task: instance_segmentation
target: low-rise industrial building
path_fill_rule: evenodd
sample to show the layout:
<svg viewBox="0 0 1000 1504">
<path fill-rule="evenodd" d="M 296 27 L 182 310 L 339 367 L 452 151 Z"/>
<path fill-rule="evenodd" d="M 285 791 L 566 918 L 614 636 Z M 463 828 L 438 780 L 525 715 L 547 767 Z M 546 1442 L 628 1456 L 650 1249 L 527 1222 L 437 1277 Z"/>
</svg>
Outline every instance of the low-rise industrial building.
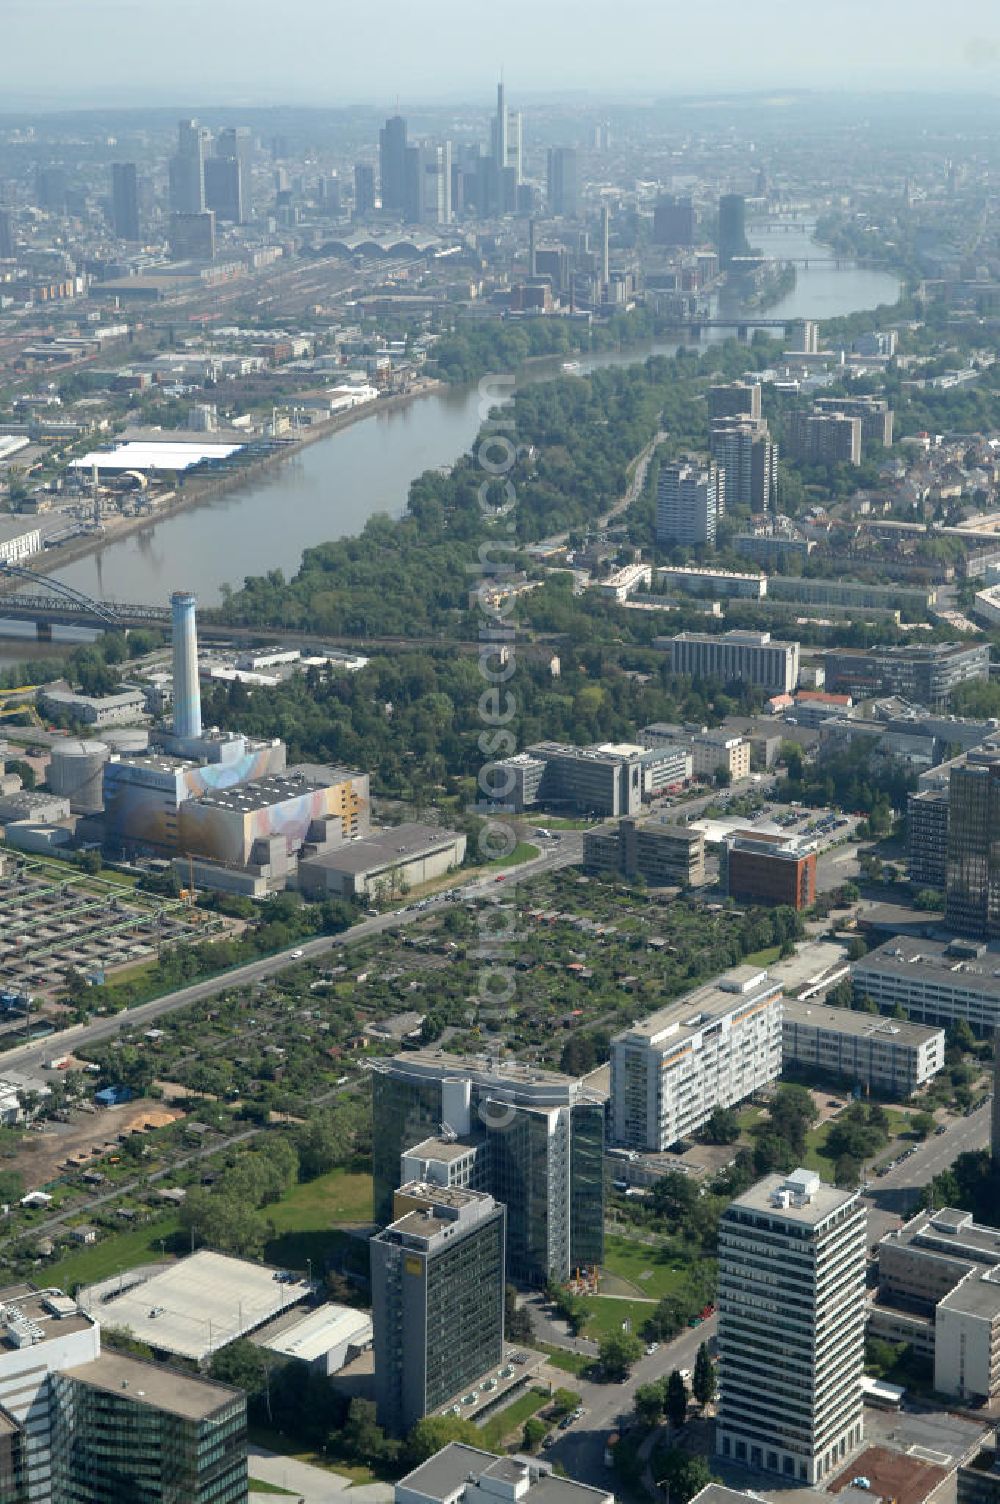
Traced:
<svg viewBox="0 0 1000 1504">
<path fill-rule="evenodd" d="M 614 1037 L 611 1046 L 611 1141 L 626 1148 L 661 1152 L 702 1126 L 716 1107 L 731 1107 L 775 1079 L 781 1071 L 782 986 L 759 968 L 744 965 L 693 991 Z"/>
<path fill-rule="evenodd" d="M 871 999 L 885 1014 L 900 1006 L 911 1020 L 948 1026 L 963 1019 L 980 1036 L 991 1036 L 1000 1025 L 1000 945 L 965 939 L 936 940 L 899 934 L 851 965 L 851 979 L 855 1000 Z"/>
<path fill-rule="evenodd" d="M 720 857 L 720 884 L 725 892 L 737 902 L 789 906 L 799 910 L 811 907 L 816 897 L 816 845 L 806 838 L 750 829 L 735 832 L 723 841 Z"/>
<path fill-rule="evenodd" d="M 298 868 L 299 888 L 310 897 L 337 896 L 370 898 L 380 895 L 395 896 L 442 876 L 463 863 L 466 849 L 465 834 L 420 823 L 406 823 L 311 855 L 300 860 Z"/>
<path fill-rule="evenodd" d="M 45 689 L 39 694 L 42 704 L 52 715 L 94 726 L 128 724 L 141 720 L 144 714 L 145 694 L 141 689 L 126 687 L 117 694 L 102 696 L 91 696 L 67 690 Z"/>
<path fill-rule="evenodd" d="M 783 1007 L 782 1040 L 783 1063 L 808 1066 L 897 1097 L 909 1097 L 943 1068 L 945 1057 L 944 1030 L 816 1003 L 785 999 Z"/>
<path fill-rule="evenodd" d="M 631 816 L 619 821 L 617 827 L 603 826 L 585 833 L 583 844 L 583 868 L 588 872 L 620 875 L 630 878 L 640 877 L 654 886 L 700 887 L 706 882 L 704 840 L 702 832 L 661 820 L 638 821 Z"/>
<path fill-rule="evenodd" d="M 0 564 L 17 565 L 41 551 L 41 536 L 39 528 L 25 520 L 14 517 L 2 517 L 0 521 Z"/>
<path fill-rule="evenodd" d="M 373 1344 L 372 1316 L 365 1310 L 327 1302 L 311 1309 L 294 1308 L 255 1333 L 252 1340 L 258 1346 L 301 1363 L 326 1378 L 332 1377 Z"/>
</svg>

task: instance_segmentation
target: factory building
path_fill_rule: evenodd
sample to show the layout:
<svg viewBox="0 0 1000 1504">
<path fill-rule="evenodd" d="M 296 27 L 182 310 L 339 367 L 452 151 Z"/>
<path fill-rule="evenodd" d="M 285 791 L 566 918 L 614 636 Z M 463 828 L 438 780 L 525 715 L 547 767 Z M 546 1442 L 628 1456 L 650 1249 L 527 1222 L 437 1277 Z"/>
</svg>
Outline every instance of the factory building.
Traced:
<svg viewBox="0 0 1000 1504">
<path fill-rule="evenodd" d="M 300 861 L 298 872 L 299 889 L 312 898 L 330 895 L 365 898 L 398 894 L 442 876 L 463 863 L 466 847 L 466 835 L 434 826 L 411 823 L 389 828 L 312 855 Z"/>
</svg>

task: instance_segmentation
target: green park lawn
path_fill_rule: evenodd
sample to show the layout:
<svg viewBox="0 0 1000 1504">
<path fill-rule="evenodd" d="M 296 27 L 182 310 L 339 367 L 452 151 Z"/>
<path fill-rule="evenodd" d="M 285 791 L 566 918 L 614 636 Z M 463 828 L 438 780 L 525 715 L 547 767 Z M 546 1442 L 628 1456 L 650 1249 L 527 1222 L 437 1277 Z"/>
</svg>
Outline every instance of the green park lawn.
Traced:
<svg viewBox="0 0 1000 1504">
<path fill-rule="evenodd" d="M 762 967 L 773 965 L 779 959 L 781 947 L 774 945 L 745 956 L 743 964 Z"/>
<path fill-rule="evenodd" d="M 517 1432 L 519 1437 L 525 1422 L 548 1402 L 548 1396 L 543 1392 L 532 1388 L 517 1397 L 512 1403 L 493 1415 L 479 1428 L 482 1445 L 486 1450 L 495 1450 L 500 1447 L 505 1437 Z"/>
<path fill-rule="evenodd" d="M 306 1269 L 311 1261 L 313 1270 L 320 1270 L 327 1257 L 339 1247 L 348 1259 L 356 1252 L 361 1262 L 367 1263 L 367 1251 L 341 1230 L 346 1226 L 370 1223 L 372 1216 L 372 1180 L 370 1174 L 339 1168 L 311 1181 L 297 1184 L 285 1198 L 265 1209 L 265 1214 L 274 1231 L 264 1250 L 268 1262 L 300 1270 Z"/>
<path fill-rule="evenodd" d="M 629 1282 L 638 1294 L 657 1300 L 677 1289 L 684 1281 L 684 1268 L 680 1261 L 665 1251 L 628 1239 L 616 1236 L 607 1236 L 605 1244 L 604 1267 L 610 1272 Z"/>
<path fill-rule="evenodd" d="M 545 1353 L 549 1364 L 575 1376 L 580 1376 L 591 1366 L 594 1360 L 585 1354 L 557 1347 L 551 1344 L 535 1341 L 532 1347 Z"/>
<path fill-rule="evenodd" d="M 584 1304 L 587 1310 L 587 1318 L 583 1335 L 597 1341 L 607 1336 L 621 1331 L 623 1322 L 630 1320 L 632 1335 L 639 1335 L 645 1323 L 654 1312 L 656 1304 L 654 1300 L 643 1301 L 596 1296 L 584 1298 Z"/>
</svg>

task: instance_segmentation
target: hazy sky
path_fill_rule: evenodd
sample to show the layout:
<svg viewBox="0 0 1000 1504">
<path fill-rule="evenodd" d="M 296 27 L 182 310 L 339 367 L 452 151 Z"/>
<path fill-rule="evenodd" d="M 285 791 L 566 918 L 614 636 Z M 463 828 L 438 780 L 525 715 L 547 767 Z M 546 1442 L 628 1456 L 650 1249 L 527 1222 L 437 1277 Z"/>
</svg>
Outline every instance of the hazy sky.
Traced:
<svg viewBox="0 0 1000 1504">
<path fill-rule="evenodd" d="M 484 96 L 503 63 L 512 104 L 519 94 L 582 89 L 610 94 L 772 87 L 906 87 L 994 91 L 1000 78 L 1000 7 L 997 0 L 749 0 L 492 0 L 240 0 L 0 0 L 0 57 L 3 63 L 0 109 L 34 105 L 231 103 L 382 104 L 399 95 L 402 103 Z"/>
</svg>

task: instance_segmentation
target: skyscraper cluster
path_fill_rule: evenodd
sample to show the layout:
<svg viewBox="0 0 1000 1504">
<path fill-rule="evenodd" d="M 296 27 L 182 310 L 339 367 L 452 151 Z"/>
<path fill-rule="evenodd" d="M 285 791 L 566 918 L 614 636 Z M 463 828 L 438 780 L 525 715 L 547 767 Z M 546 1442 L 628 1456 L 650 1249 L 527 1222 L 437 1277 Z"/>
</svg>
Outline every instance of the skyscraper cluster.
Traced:
<svg viewBox="0 0 1000 1504">
<path fill-rule="evenodd" d="M 511 213 L 518 207 L 518 190 L 522 183 L 522 116 L 507 107 L 504 84 L 498 84 L 496 110 L 491 120 L 489 146 L 485 152 L 477 145 L 454 148 L 451 142 L 410 142 L 406 118 L 398 114 L 388 117 L 379 133 L 379 193 L 381 210 L 412 224 L 438 225 L 450 223 L 456 214 L 471 208 L 483 215 Z M 356 178 L 355 215 L 359 217 L 372 212 L 376 206 L 365 179 L 362 187 Z"/>
</svg>

